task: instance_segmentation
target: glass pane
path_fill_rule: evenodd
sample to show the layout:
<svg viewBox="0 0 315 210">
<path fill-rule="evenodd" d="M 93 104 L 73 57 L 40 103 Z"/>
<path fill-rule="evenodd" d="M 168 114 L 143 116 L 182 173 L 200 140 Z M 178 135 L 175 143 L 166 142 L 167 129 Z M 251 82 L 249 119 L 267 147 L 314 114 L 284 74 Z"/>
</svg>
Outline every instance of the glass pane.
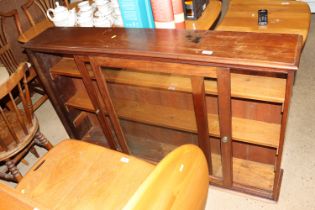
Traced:
<svg viewBox="0 0 315 210">
<path fill-rule="evenodd" d="M 184 144 L 197 144 L 195 117 L 193 110 L 192 94 L 190 93 L 191 85 L 189 78 L 177 76 L 169 74 L 157 74 L 137 72 L 125 70 L 104 70 L 104 73 L 109 82 L 108 87 L 115 108 L 120 119 L 120 122 L 128 144 L 131 150 L 132 154 L 148 160 L 157 162 L 163 158 L 164 156 L 177 147 Z"/>
<path fill-rule="evenodd" d="M 222 169 L 221 154 L 220 139 L 218 138 L 219 134 L 218 110 L 217 100 L 217 96 L 208 94 L 206 97 L 206 102 L 208 118 L 209 136 L 210 143 L 211 147 L 212 169 L 213 174 L 212 175 L 220 179 L 222 179 Z M 206 79 L 208 80 L 205 80 L 206 93 L 210 93 L 210 88 L 208 88 L 216 85 L 216 81 L 211 79 Z"/>
</svg>

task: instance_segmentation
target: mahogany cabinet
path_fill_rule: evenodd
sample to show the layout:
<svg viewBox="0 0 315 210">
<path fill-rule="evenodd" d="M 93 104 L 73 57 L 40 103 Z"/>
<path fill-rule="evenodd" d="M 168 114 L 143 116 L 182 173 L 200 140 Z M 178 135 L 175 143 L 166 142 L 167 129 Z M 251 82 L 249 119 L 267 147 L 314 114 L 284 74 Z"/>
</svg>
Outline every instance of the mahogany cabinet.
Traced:
<svg viewBox="0 0 315 210">
<path fill-rule="evenodd" d="M 57 113 L 70 136 L 129 153 L 152 162 L 157 162 L 169 152 L 179 145 L 190 143 L 199 145 L 208 159 L 210 183 L 219 186 L 271 199 L 278 200 L 282 175 L 281 161 L 293 82 L 295 73 L 298 67 L 303 37 L 296 35 L 267 34 L 235 32 L 167 30 L 105 28 L 52 28 L 46 31 L 25 45 L 26 51 L 34 64 Z"/>
</svg>

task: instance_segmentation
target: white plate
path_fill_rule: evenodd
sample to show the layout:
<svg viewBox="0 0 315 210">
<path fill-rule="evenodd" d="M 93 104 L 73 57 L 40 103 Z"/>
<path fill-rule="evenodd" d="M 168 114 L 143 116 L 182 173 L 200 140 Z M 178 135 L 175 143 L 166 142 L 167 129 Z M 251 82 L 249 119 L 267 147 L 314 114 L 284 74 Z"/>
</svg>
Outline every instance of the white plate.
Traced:
<svg viewBox="0 0 315 210">
<path fill-rule="evenodd" d="M 95 16 L 108 16 L 109 15 L 114 11 L 110 8 L 106 9 L 108 10 L 105 10 L 101 11 L 103 10 L 98 10 L 95 14 Z"/>
</svg>

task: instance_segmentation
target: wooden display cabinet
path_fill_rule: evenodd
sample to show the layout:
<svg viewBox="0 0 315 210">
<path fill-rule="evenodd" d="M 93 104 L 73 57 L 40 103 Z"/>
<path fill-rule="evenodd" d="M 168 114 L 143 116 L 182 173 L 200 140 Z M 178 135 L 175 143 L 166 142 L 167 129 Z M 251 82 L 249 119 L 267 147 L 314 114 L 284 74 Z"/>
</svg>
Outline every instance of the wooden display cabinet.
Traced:
<svg viewBox="0 0 315 210">
<path fill-rule="evenodd" d="M 267 198 L 277 200 L 279 195 L 282 173 L 280 166 L 292 87 L 295 73 L 298 67 L 302 41 L 302 37 L 294 35 L 207 31 L 189 31 L 134 29 L 64 28 L 51 28 L 25 45 L 26 50 L 37 70 L 40 78 L 56 110 L 68 133 L 71 137 L 85 140 L 138 156 L 152 162 L 157 162 L 177 146 L 188 143 L 197 144 L 203 151 L 208 161 L 210 183 L 223 187 Z"/>
</svg>

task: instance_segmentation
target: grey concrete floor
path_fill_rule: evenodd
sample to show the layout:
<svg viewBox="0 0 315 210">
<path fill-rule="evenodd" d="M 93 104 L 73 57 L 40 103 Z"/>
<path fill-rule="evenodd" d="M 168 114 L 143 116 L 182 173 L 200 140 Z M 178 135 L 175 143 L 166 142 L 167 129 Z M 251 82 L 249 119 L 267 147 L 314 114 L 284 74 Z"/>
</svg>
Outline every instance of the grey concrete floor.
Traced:
<svg viewBox="0 0 315 210">
<path fill-rule="evenodd" d="M 313 15 L 310 33 L 303 52 L 299 69 L 294 86 L 293 95 L 290 111 L 283 157 L 282 167 L 284 171 L 280 196 L 279 201 L 275 202 L 210 186 L 209 188 L 208 199 L 206 209 L 223 210 L 254 210 L 258 209 L 275 210 L 297 210 L 301 209 L 308 210 L 315 210 L 315 203 L 313 198 L 315 194 L 315 98 L 315 34 L 314 36 L 315 15 Z M 59 141 L 68 137 L 49 101 L 48 101 L 36 111 L 36 115 L 39 119 L 41 130 L 55 145 Z M 24 174 L 30 166 L 26 166 L 20 163 L 18 167 Z M 25 158 L 32 164 L 37 160 L 30 154 Z M 40 154 L 45 154 L 45 150 L 39 149 Z M 11 183 L 6 183 L 12 186 L 15 185 Z"/>
</svg>

